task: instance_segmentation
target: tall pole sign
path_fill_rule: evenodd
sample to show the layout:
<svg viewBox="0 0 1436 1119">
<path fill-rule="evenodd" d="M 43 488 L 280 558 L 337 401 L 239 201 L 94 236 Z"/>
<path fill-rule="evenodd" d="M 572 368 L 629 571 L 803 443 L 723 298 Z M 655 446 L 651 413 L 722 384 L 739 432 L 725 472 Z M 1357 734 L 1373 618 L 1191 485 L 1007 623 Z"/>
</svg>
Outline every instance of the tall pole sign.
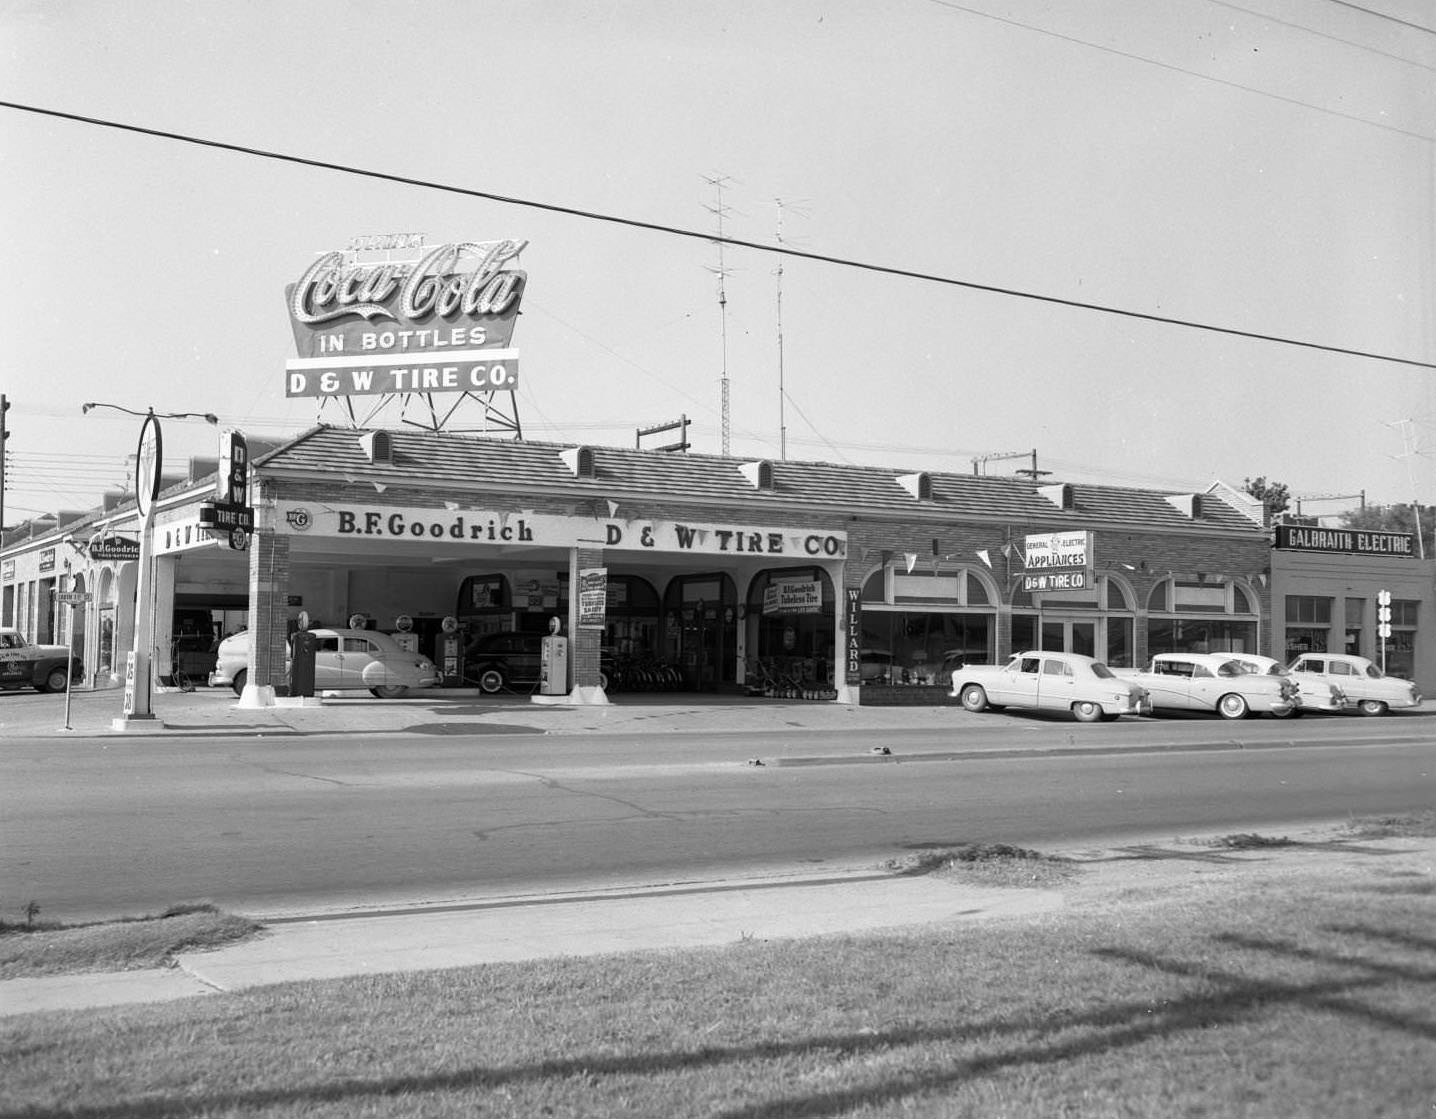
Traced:
<svg viewBox="0 0 1436 1119">
<path fill-rule="evenodd" d="M 158 418 L 150 411 L 142 425 L 136 456 L 136 498 L 141 521 L 139 539 L 133 643 L 126 667 L 123 715 L 116 723 L 117 729 L 123 729 L 132 721 L 145 721 L 154 719 L 151 702 L 151 648 L 153 644 L 152 561 L 152 536 L 155 500 L 158 495 L 163 464 L 162 434 Z"/>
</svg>

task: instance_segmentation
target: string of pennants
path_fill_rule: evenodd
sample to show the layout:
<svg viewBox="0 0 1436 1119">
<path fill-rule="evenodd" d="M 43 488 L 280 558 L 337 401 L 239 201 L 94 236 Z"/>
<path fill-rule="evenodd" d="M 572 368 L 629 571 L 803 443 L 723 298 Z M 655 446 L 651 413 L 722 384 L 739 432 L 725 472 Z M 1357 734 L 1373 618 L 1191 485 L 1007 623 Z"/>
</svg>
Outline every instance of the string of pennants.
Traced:
<svg viewBox="0 0 1436 1119">
<path fill-rule="evenodd" d="M 885 564 L 901 554 L 906 573 L 911 575 L 921 563 L 928 569 L 936 572 L 941 564 L 949 564 L 955 560 L 965 560 L 969 553 L 961 552 L 944 553 L 937 551 L 928 556 L 915 552 L 897 552 L 893 550 L 866 548 L 863 556 L 865 563 L 880 558 Z M 1229 576 L 1221 573 L 1193 572 L 1187 573 L 1169 569 L 1162 572 L 1139 565 L 1115 561 L 1106 561 L 1096 565 L 1101 569 L 1110 571 L 1120 568 L 1128 572 L 1160 575 L 1165 578 L 1194 577 L 1200 582 L 1209 582 L 1215 585 L 1225 582 Z M 994 553 L 999 553 L 1006 559 L 1016 558 L 1024 567 L 1027 559 L 1018 545 L 1009 543 L 996 548 L 975 549 L 971 554 L 990 570 L 994 569 L 992 558 Z M 1262 588 L 1268 584 L 1268 575 L 1262 571 L 1245 577 Z"/>
</svg>

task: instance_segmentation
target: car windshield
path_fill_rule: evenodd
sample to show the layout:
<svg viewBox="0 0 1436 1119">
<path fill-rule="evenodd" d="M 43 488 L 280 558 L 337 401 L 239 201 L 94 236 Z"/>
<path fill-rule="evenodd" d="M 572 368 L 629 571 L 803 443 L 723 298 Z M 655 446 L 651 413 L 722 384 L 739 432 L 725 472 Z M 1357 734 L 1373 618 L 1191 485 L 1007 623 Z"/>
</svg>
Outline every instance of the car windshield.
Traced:
<svg viewBox="0 0 1436 1119">
<path fill-rule="evenodd" d="M 1365 674 L 1368 678 L 1379 679 L 1384 678 L 1385 674 L 1376 664 L 1368 664 L 1365 668 Z"/>
<path fill-rule="evenodd" d="M 1232 677 L 1249 674 L 1248 668 L 1240 662 L 1234 661 L 1227 661 L 1218 666 L 1215 674 L 1222 677 Z"/>
<path fill-rule="evenodd" d="M 1115 678 L 1114 674 L 1106 664 L 1102 662 L 1092 662 L 1091 667 L 1092 674 L 1099 678 L 1106 679 L 1110 679 Z"/>
</svg>

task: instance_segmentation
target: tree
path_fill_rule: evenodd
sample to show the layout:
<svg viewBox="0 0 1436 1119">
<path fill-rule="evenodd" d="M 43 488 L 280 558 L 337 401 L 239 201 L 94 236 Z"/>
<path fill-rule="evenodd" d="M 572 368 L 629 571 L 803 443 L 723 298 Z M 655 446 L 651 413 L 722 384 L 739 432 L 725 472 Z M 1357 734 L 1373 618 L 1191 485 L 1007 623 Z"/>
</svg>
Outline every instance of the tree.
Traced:
<svg viewBox="0 0 1436 1119">
<path fill-rule="evenodd" d="M 1262 502 L 1268 516 L 1274 516 L 1287 510 L 1291 502 L 1291 497 L 1288 485 L 1280 482 L 1269 482 L 1265 476 L 1244 479 L 1242 490 Z"/>
<path fill-rule="evenodd" d="M 1369 505 L 1359 509 L 1349 510 L 1340 515 L 1341 527 L 1373 531 L 1416 533 L 1419 519 L 1420 534 L 1425 556 L 1433 555 L 1433 540 L 1436 536 L 1436 506 L 1424 505 L 1416 506 L 1406 503 L 1399 503 L 1387 506 Z"/>
</svg>

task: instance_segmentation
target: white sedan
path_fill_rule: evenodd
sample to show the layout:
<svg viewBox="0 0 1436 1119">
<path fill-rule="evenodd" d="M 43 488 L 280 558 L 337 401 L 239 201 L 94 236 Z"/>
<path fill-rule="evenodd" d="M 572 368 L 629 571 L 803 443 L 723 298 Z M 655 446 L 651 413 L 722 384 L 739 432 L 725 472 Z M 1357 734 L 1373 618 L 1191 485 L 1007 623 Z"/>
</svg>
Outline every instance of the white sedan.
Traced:
<svg viewBox="0 0 1436 1119">
<path fill-rule="evenodd" d="M 1269 713 L 1279 717 L 1288 715 L 1297 707 L 1299 695 L 1298 685 L 1289 678 L 1254 674 L 1245 669 L 1233 654 L 1163 653 L 1154 656 L 1148 669 L 1128 677 L 1147 689 L 1155 710 L 1213 711 L 1227 719 L 1240 719 L 1254 713 Z"/>
<path fill-rule="evenodd" d="M 1294 716 L 1307 711 L 1317 711 L 1330 713 L 1341 712 L 1353 705 L 1341 687 L 1333 681 L 1309 674 L 1293 677 L 1287 666 L 1274 658 L 1253 654 L 1242 653 L 1230 655 L 1232 659 L 1254 674 L 1291 678 L 1299 687 L 1298 706 L 1289 713 Z"/>
<path fill-rule="evenodd" d="M 1148 714 L 1152 708 L 1146 692 L 1141 686 L 1115 676 L 1106 664 L 1083 655 L 1049 651 L 1015 653 L 1005 666 L 969 665 L 952 671 L 950 695 L 958 698 L 965 709 L 972 712 L 1015 706 L 1058 711 L 1070 711 L 1078 721 L 1113 720 L 1124 714 Z"/>
<path fill-rule="evenodd" d="M 1420 706 L 1422 699 L 1418 686 L 1410 680 L 1386 676 L 1380 667 L 1367 658 L 1347 654 L 1309 653 L 1297 658 L 1289 668 L 1296 679 L 1327 682 L 1338 686 L 1363 715 L 1381 715 L 1393 708 L 1411 708 Z"/>
<path fill-rule="evenodd" d="M 433 687 L 440 683 L 440 675 L 429 658 L 404 650 L 393 637 L 382 632 L 341 628 L 321 628 L 311 630 L 315 640 L 315 691 L 368 689 L 377 698 L 391 699 L 405 695 L 411 688 Z M 216 667 L 207 680 L 210 686 L 231 686 L 236 694 L 242 694 L 246 683 L 250 648 L 250 631 L 242 631 L 223 640 L 218 647 Z M 286 652 L 286 672 L 290 665 L 290 655 Z"/>
</svg>

